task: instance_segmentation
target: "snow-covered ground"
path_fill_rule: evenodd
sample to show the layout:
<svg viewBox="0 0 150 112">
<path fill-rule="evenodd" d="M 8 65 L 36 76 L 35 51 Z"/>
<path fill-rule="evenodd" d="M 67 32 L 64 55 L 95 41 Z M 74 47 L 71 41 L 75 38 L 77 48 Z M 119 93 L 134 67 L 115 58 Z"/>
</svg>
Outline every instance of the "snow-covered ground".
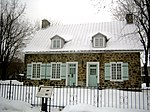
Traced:
<svg viewBox="0 0 150 112">
<path fill-rule="evenodd" d="M 62 111 L 63 112 L 150 112 L 150 110 L 146 110 L 138 109 L 138 105 L 137 108 L 137 109 L 126 108 L 120 107 L 122 108 L 117 107 L 119 108 L 107 107 L 108 106 L 104 107 L 103 106 L 98 108 L 95 106 L 87 104 L 76 102 L 78 103 L 74 105 L 70 105 L 72 104 L 66 106 Z M 0 112 L 40 112 L 41 108 L 42 107 L 34 107 L 28 103 L 26 102 L 15 100 L 10 100 L 0 97 Z M 12 84 L 17 84 L 21 85 L 24 83 L 20 82 L 14 80 L 13 79 Z M 9 81 L 0 81 L 1 84 L 8 84 L 11 82 Z M 58 108 L 57 110 L 53 108 L 52 107 L 52 111 L 50 112 L 59 112 Z M 145 84 L 142 84 L 142 88 L 146 88 Z M 106 90 L 103 92 L 106 93 L 107 96 L 107 90 Z M 113 91 L 111 92 L 116 94 L 117 91 L 113 92 Z M 121 93 L 119 90 L 119 94 L 121 95 Z M 132 93 L 133 96 L 136 93 Z M 138 92 L 138 98 L 140 94 Z M 141 93 L 143 97 L 144 97 L 142 93 Z M 127 93 L 130 94 L 130 92 Z M 66 99 L 65 97 L 64 100 Z M 137 99 L 136 101 L 138 101 Z M 133 101 L 132 103 L 134 103 Z M 141 104 L 143 104 L 142 102 Z"/>
<path fill-rule="evenodd" d="M 16 80 L 6 80 L 4 81 L 0 80 L 0 84 L 10 84 L 11 81 L 11 84 L 22 85 L 23 85 L 23 82 L 20 82 Z"/>
<path fill-rule="evenodd" d="M 39 112 L 39 108 L 35 107 L 37 108 L 31 106 L 30 104 L 22 101 L 12 100 L 10 100 L 0 97 L 0 112 Z"/>
<path fill-rule="evenodd" d="M 145 110 L 129 109 L 119 109 L 115 108 L 107 107 L 98 108 L 94 106 L 86 104 L 78 104 L 76 105 L 69 105 L 65 107 L 62 111 L 63 112 L 150 112 L 150 110 Z M 40 107 L 33 107 L 29 104 L 25 102 L 22 101 L 10 100 L 0 97 L 0 112 L 40 112 L 41 108 L 40 110 Z M 52 109 L 52 112 L 59 112 L 59 110 L 56 110 Z"/>
</svg>

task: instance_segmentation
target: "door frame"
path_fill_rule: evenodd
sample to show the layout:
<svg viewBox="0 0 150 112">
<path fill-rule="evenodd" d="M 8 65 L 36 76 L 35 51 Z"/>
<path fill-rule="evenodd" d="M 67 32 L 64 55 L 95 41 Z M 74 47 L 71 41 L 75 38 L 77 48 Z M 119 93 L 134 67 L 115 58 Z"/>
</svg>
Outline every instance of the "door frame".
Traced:
<svg viewBox="0 0 150 112">
<path fill-rule="evenodd" d="M 71 64 L 76 64 L 76 84 L 74 85 L 78 86 L 78 62 L 66 62 L 66 86 L 68 86 L 68 71 L 69 73 L 68 69 L 68 65 Z"/>
<path fill-rule="evenodd" d="M 86 69 L 86 85 L 88 88 L 89 80 L 89 65 L 91 64 L 95 64 L 99 67 L 96 68 L 98 68 L 97 75 L 97 83 L 99 83 L 99 75 L 100 71 L 99 66 L 99 62 L 87 62 Z"/>
</svg>

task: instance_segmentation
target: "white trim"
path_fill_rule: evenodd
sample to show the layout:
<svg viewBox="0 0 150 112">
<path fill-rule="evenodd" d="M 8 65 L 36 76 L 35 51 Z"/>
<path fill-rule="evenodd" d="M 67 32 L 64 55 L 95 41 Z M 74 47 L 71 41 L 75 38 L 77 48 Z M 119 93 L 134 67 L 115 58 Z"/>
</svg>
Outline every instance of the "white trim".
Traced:
<svg viewBox="0 0 150 112">
<path fill-rule="evenodd" d="M 123 80 L 123 69 L 122 65 L 123 67 L 123 62 L 110 62 L 110 81 L 116 81 L 120 82 L 118 81 L 122 82 Z M 116 78 L 116 80 L 112 79 L 112 64 L 121 64 L 121 80 L 117 80 Z M 116 72 L 117 74 L 117 70 L 116 68 Z"/>
<path fill-rule="evenodd" d="M 32 65 L 31 68 L 31 80 L 41 80 L 41 66 L 42 62 L 32 62 L 31 65 Z M 40 78 L 33 78 L 33 64 L 40 64 Z"/>
<path fill-rule="evenodd" d="M 78 86 L 78 62 L 66 62 L 66 86 L 68 86 L 68 65 L 71 64 L 76 64 L 76 86 Z"/>
<path fill-rule="evenodd" d="M 56 50 L 52 49 L 54 50 L 40 51 L 25 51 L 24 54 L 63 54 L 70 53 L 68 54 L 73 53 L 121 53 L 119 52 L 123 53 L 127 53 L 128 51 L 128 53 L 137 52 L 143 52 L 143 50 L 141 49 L 133 50 L 129 50 L 125 49 L 127 50 L 124 49 L 120 50 L 116 49 L 112 50 L 114 49 L 111 50 L 111 49 L 106 50 L 108 49 L 103 50 L 105 49 L 101 50 L 94 50 L 97 48 L 93 48 L 93 50 L 62 50 L 62 49 L 60 50 Z"/>
<path fill-rule="evenodd" d="M 61 76 L 62 70 L 61 65 L 62 67 L 62 62 L 51 62 L 51 76 L 50 80 L 61 80 Z M 52 78 L 52 64 L 60 64 L 60 78 Z M 57 67 L 56 68 L 57 70 Z"/>
<path fill-rule="evenodd" d="M 99 83 L 99 79 L 100 75 L 99 77 L 100 73 L 99 75 L 100 71 L 99 66 L 99 62 L 87 62 L 86 69 L 86 84 L 87 88 L 88 86 L 89 81 L 88 83 L 89 80 L 89 71 L 88 73 L 89 69 L 89 65 L 92 64 L 96 64 L 98 66 L 97 77 L 97 85 Z"/>
</svg>

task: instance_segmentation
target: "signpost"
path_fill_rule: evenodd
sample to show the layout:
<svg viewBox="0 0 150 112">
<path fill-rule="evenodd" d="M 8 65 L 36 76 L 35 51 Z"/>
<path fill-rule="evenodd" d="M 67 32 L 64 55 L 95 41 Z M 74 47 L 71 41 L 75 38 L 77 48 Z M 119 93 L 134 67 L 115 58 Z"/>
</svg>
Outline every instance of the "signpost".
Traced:
<svg viewBox="0 0 150 112">
<path fill-rule="evenodd" d="M 51 86 L 46 86 L 42 85 L 40 86 L 39 86 L 37 94 L 37 98 L 38 97 L 42 98 L 42 103 L 41 112 L 47 112 L 47 101 L 49 97 L 51 102 L 51 96 L 54 90 L 55 89 Z"/>
</svg>

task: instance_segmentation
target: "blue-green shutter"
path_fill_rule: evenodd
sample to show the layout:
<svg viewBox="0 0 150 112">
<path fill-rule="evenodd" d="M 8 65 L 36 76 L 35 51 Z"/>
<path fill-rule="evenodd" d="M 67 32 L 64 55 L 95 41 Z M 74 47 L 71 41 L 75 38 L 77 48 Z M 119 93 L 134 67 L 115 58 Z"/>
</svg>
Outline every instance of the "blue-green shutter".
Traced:
<svg viewBox="0 0 150 112">
<path fill-rule="evenodd" d="M 105 80 L 110 80 L 110 63 L 105 63 Z"/>
<path fill-rule="evenodd" d="M 31 79 L 32 73 L 32 64 L 27 64 L 27 79 Z"/>
<path fill-rule="evenodd" d="M 51 65 L 52 64 L 48 63 L 46 65 L 46 79 L 51 79 Z"/>
<path fill-rule="evenodd" d="M 61 79 L 66 79 L 66 63 L 62 63 L 61 68 L 62 69 L 61 74 Z"/>
<path fill-rule="evenodd" d="M 128 67 L 128 63 L 123 63 L 122 68 L 123 66 L 123 80 L 129 80 Z"/>
<path fill-rule="evenodd" d="M 46 78 L 45 74 L 46 76 L 46 70 L 45 72 L 46 68 L 46 64 L 41 64 L 41 79 L 45 79 Z"/>
</svg>

